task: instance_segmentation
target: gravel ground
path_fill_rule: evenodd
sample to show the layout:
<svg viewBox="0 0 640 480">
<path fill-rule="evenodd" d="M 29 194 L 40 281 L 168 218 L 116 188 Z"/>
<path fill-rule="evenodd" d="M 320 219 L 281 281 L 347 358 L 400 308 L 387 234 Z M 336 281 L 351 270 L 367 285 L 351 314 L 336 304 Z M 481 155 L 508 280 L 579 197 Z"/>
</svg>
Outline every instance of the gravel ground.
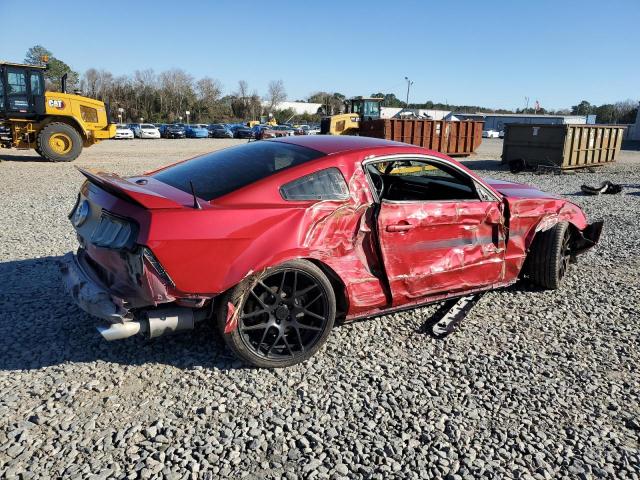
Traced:
<svg viewBox="0 0 640 480">
<path fill-rule="evenodd" d="M 640 478 L 640 351 L 640 257 L 640 151 L 624 151 L 618 164 L 590 173 L 563 175 L 509 174 L 495 160 L 501 151 L 501 140 L 485 140 L 476 158 L 465 162 L 488 176 L 523 181 L 563 195 L 584 207 L 590 217 L 606 219 L 602 242 L 573 268 L 559 292 L 540 292 L 519 284 L 509 289 L 486 294 L 454 334 L 442 341 L 418 332 L 434 307 L 387 316 L 336 328 L 324 349 L 306 364 L 275 371 L 244 368 L 237 363 L 208 324 L 182 335 L 148 341 L 140 337 L 107 344 L 96 334 L 94 321 L 71 303 L 60 282 L 56 261 L 77 244 L 67 218 L 83 177 L 71 165 L 41 163 L 27 152 L 3 152 L 0 176 L 0 477 L 5 478 L 382 478 Z M 86 150 L 75 164 L 133 174 L 235 142 L 220 140 L 108 141 Z M 605 178 L 628 186 L 621 195 L 588 197 L 578 194 L 581 183 L 597 184 Z"/>
</svg>

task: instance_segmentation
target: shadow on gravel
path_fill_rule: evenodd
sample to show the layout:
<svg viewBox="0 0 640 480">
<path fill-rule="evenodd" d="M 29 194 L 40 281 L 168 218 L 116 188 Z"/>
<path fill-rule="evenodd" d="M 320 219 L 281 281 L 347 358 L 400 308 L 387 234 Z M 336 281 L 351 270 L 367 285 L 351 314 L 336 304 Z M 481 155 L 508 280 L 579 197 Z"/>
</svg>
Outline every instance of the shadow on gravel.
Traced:
<svg viewBox="0 0 640 480">
<path fill-rule="evenodd" d="M 444 339 L 456 329 L 459 323 L 464 321 L 464 319 L 472 310 L 475 304 L 481 298 L 477 298 L 468 308 L 463 306 L 459 308 L 465 311 L 461 315 L 462 318 L 454 322 L 454 326 L 452 330 L 443 334 L 442 332 L 438 333 L 434 331 L 434 326 L 447 315 L 452 305 L 456 303 L 456 299 L 437 303 L 437 308 L 430 316 L 426 317 L 423 323 L 416 329 L 416 333 L 427 334 L 438 340 Z M 540 292 L 544 290 L 526 279 L 520 279 L 515 283 L 507 287 L 495 291 L 498 292 L 511 292 L 515 293 L 532 292 Z M 486 293 L 480 293 L 475 297 L 481 297 Z"/>
<path fill-rule="evenodd" d="M 508 165 L 502 165 L 500 160 L 477 160 L 467 159 L 465 160 L 460 160 L 460 164 L 461 163 L 468 168 L 474 171 L 509 171 Z"/>
<path fill-rule="evenodd" d="M 14 155 L 0 154 L 0 161 L 4 161 L 27 162 L 50 162 L 37 154 L 26 156 L 18 155 Z"/>
<path fill-rule="evenodd" d="M 193 331 L 151 340 L 147 340 L 139 336 L 115 342 L 106 342 L 100 337 L 95 328 L 100 321 L 89 316 L 75 306 L 62 285 L 57 262 L 63 257 L 41 257 L 43 258 L 4 262 L 0 264 L 0 371 L 28 370 L 66 363 L 103 361 L 129 365 L 139 365 L 149 363 L 158 363 L 187 369 L 195 366 L 226 369 L 237 368 L 241 366 L 225 348 L 222 339 L 210 324 L 200 325 Z"/>
</svg>

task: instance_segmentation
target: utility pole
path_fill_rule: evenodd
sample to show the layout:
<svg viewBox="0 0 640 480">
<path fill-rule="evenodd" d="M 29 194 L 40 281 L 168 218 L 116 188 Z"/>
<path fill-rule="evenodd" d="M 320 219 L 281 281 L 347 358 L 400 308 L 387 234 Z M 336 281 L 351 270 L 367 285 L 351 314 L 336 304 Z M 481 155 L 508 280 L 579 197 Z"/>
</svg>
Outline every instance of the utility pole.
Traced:
<svg viewBox="0 0 640 480">
<path fill-rule="evenodd" d="M 529 101 L 530 100 L 528 96 L 523 97 L 525 98 L 525 104 L 526 102 L 525 111 L 524 113 L 526 114 L 528 109 Z"/>
<path fill-rule="evenodd" d="M 411 86 L 414 82 L 409 79 L 407 76 L 404 77 L 407 82 L 407 86 L 406 103 L 406 107 L 408 110 L 409 106 L 409 98 L 410 88 Z"/>
</svg>

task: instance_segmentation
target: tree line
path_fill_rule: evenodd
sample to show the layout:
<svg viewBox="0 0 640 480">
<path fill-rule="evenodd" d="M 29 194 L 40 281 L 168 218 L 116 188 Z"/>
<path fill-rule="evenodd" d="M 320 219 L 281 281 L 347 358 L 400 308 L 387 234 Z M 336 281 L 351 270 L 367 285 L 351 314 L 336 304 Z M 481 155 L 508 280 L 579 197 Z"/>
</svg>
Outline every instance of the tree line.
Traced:
<svg viewBox="0 0 640 480">
<path fill-rule="evenodd" d="M 108 102 L 114 119 L 121 113 L 124 122 L 138 122 L 140 118 L 153 123 L 186 121 L 186 111 L 190 111 L 190 119 L 194 122 L 227 122 L 243 120 L 258 120 L 262 117 L 272 115 L 280 123 L 294 118 L 298 121 L 317 122 L 323 114 L 335 114 L 344 111 L 345 95 L 338 92 L 316 91 L 303 101 L 322 104 L 319 111 L 313 114 L 296 115 L 291 109 L 280 110 L 277 106 L 288 98 L 283 80 L 274 80 L 269 83 L 266 94 L 262 96 L 244 80 L 239 81 L 237 87 L 233 92 L 225 94 L 219 80 L 207 76 L 197 79 L 183 70 L 176 68 L 157 73 L 150 69 L 134 71 L 132 75 L 115 76 L 106 70 L 91 68 L 81 75 L 43 46 L 37 45 L 27 51 L 24 63 L 41 64 L 43 55 L 47 55 L 49 68 L 45 73 L 48 90 L 59 90 L 62 76 L 67 73 L 68 90 L 79 90 L 82 94 Z M 463 113 L 487 112 L 492 113 L 527 113 L 573 115 L 597 115 L 597 123 L 634 123 L 638 108 L 638 103 L 629 99 L 612 104 L 594 105 L 585 100 L 569 108 L 557 110 L 537 109 L 496 109 L 471 105 L 460 105 L 429 101 L 421 103 L 409 103 L 408 108 L 446 110 Z M 405 107 L 406 103 L 391 93 L 375 92 L 370 97 L 383 98 L 382 106 Z"/>
<path fill-rule="evenodd" d="M 77 91 L 81 94 L 107 102 L 111 110 L 112 118 L 119 118 L 120 114 L 123 122 L 137 122 L 142 118 L 145 122 L 172 123 L 186 120 L 187 110 L 191 121 L 196 122 L 228 121 L 252 119 L 257 121 L 262 115 L 277 114 L 277 105 L 286 99 L 286 90 L 282 80 L 274 80 L 269 83 L 266 94 L 262 97 L 243 80 L 239 80 L 237 90 L 224 96 L 222 86 L 219 80 L 207 76 L 197 79 L 182 69 L 175 68 L 157 73 L 151 69 L 137 70 L 131 75 L 116 76 L 103 69 L 90 68 L 81 75 L 64 62 L 57 58 L 43 46 L 38 45 L 29 49 L 25 57 L 25 63 L 42 64 L 42 57 L 47 55 L 49 68 L 45 71 L 48 91 L 59 91 L 63 74 L 67 74 L 67 87 L 69 91 Z"/>
</svg>

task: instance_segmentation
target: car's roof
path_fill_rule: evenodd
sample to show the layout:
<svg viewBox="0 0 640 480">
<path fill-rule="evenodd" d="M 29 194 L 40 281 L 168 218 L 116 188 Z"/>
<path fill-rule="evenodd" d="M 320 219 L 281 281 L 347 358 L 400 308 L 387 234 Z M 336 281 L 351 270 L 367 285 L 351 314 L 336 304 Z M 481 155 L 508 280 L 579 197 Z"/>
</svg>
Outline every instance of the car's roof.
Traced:
<svg viewBox="0 0 640 480">
<path fill-rule="evenodd" d="M 312 136 L 302 136 L 286 137 L 270 140 L 268 141 L 276 141 L 298 145 L 319 151 L 326 154 L 335 154 L 350 151 L 374 148 L 391 147 L 400 147 L 411 148 L 412 146 L 404 143 L 388 140 L 368 137 L 344 135 L 340 136 L 334 135 L 316 135 Z"/>
</svg>

